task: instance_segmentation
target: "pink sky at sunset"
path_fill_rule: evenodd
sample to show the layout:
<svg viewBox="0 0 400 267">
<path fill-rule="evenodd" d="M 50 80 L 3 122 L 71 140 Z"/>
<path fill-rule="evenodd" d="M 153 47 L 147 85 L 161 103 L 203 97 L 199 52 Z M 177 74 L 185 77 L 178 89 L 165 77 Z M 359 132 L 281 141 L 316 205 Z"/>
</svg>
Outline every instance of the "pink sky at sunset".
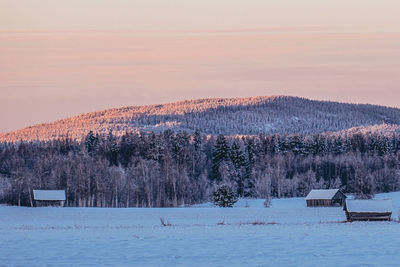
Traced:
<svg viewBox="0 0 400 267">
<path fill-rule="evenodd" d="M 237 1 L 233 0 L 173 1 L 152 0 L 148 1 L 106 0 L 68 1 L 0 0 L 0 126 L 0 133 L 42 122 L 46 122 L 100 109 L 124 106 L 163 103 L 185 99 L 266 95 L 292 95 L 310 98 L 358 103 L 368 103 L 400 107 L 400 2 L 387 0 L 325 1 L 308 0 L 300 1 Z"/>
</svg>

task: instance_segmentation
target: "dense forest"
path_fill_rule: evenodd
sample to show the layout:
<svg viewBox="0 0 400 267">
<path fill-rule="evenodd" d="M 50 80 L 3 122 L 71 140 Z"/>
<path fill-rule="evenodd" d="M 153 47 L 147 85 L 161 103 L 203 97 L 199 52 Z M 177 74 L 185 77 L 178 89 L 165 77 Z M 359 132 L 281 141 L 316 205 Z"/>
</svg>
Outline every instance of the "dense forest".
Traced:
<svg viewBox="0 0 400 267">
<path fill-rule="evenodd" d="M 7 204 L 33 206 L 32 189 L 65 189 L 67 196 L 66 205 L 84 207 L 173 207 L 208 201 L 214 190 L 219 186 L 226 185 L 233 189 L 237 196 L 263 198 L 304 196 L 313 188 L 339 188 L 363 198 L 367 198 L 378 192 L 396 191 L 400 189 L 400 135 L 394 132 L 390 135 L 379 133 L 347 132 L 331 134 L 293 135 L 276 134 L 272 135 L 244 136 L 204 135 L 197 131 L 190 133 L 182 131 L 176 132 L 168 130 L 158 133 L 144 133 L 128 132 L 121 136 L 116 136 L 112 134 L 100 135 L 90 132 L 80 141 L 67 138 L 44 141 L 9 143 L 0 143 L 0 201 Z"/>
<path fill-rule="evenodd" d="M 225 98 L 190 100 L 167 104 L 118 108 L 84 114 L 50 123 L 37 125 L 9 133 L 0 133 L 0 141 L 15 142 L 22 140 L 27 141 L 45 141 L 68 136 L 73 139 L 80 139 L 92 130 L 96 133 L 107 135 L 111 130 L 115 135 L 120 136 L 127 132 L 162 132 L 166 130 L 193 132 L 197 129 L 208 135 L 257 135 L 261 133 L 267 135 L 276 133 L 281 134 L 294 134 L 298 133 L 311 134 L 345 130 L 353 127 L 368 126 L 384 123 L 400 125 L 400 109 L 372 105 L 350 104 L 334 102 L 309 100 L 304 98 L 283 96 L 275 96 L 271 97 Z"/>
</svg>

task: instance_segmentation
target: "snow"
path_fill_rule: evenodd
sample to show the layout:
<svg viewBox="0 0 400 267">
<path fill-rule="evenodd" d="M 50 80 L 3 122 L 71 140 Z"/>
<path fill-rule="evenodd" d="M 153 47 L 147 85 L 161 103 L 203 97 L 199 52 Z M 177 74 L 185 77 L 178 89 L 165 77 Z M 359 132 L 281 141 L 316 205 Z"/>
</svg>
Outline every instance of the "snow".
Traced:
<svg viewBox="0 0 400 267">
<path fill-rule="evenodd" d="M 317 190 L 313 189 L 315 190 L 311 190 L 309 194 L 306 196 L 306 200 L 319 199 L 332 199 L 339 190 L 340 189 L 335 189 Z"/>
<path fill-rule="evenodd" d="M 345 215 L 342 207 L 319 207 L 307 208 L 304 197 L 303 198 L 273 199 L 271 208 L 264 208 L 263 204 L 264 200 L 250 200 L 242 199 L 232 208 L 217 208 L 208 203 L 186 208 L 140 208 L 118 209 L 84 208 L 57 208 L 53 207 L 35 208 L 0 206 L 0 266 L 91 266 L 95 265 L 130 266 L 277 266 L 327 266 L 331 265 L 358 266 L 388 265 L 397 266 L 400 261 L 399 245 L 400 235 L 400 225 L 397 221 L 385 222 L 363 222 L 343 223 Z M 397 219 L 397 212 L 400 206 L 400 192 L 377 195 L 377 199 L 392 198 L 394 208 L 393 219 Z M 161 226 L 160 217 L 170 222 L 171 226 Z"/>
<path fill-rule="evenodd" d="M 370 200 L 358 200 L 352 199 L 350 200 L 346 200 L 346 206 L 348 211 L 351 212 L 392 212 L 393 208 L 391 199 L 382 199 L 376 200 L 378 199 Z"/>
<path fill-rule="evenodd" d="M 65 201 L 66 198 L 64 190 L 33 190 L 34 198 L 36 200 L 50 201 L 52 200 Z"/>
</svg>

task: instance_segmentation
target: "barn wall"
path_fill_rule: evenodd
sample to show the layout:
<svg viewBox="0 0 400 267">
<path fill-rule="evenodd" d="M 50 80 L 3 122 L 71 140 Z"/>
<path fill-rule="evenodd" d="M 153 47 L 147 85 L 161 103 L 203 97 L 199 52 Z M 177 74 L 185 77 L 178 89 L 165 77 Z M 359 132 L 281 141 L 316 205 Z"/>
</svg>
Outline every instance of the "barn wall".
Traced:
<svg viewBox="0 0 400 267">
<path fill-rule="evenodd" d="M 348 221 L 389 221 L 391 218 L 391 212 L 350 212 L 346 211 L 346 216 Z"/>
<path fill-rule="evenodd" d="M 64 206 L 64 201 L 45 201 L 35 200 L 35 206 L 38 207 L 56 206 L 60 206 L 58 207 Z"/>
<path fill-rule="evenodd" d="M 307 204 L 307 206 L 311 207 L 312 206 L 331 206 L 332 204 L 331 205 L 331 200 L 321 199 L 313 199 L 311 200 L 306 200 Z"/>
</svg>

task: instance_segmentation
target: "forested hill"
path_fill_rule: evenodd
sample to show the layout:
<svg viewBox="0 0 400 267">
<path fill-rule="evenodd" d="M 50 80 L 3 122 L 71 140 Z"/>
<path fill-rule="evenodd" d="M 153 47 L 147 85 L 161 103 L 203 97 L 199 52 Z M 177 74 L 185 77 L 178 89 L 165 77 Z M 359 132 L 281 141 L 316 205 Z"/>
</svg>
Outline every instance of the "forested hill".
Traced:
<svg viewBox="0 0 400 267">
<path fill-rule="evenodd" d="M 334 132 L 356 127 L 380 124 L 400 124 L 400 109 L 364 104 L 349 104 L 334 102 L 309 100 L 304 98 L 281 96 L 274 96 L 270 97 L 230 98 L 223 98 L 192 100 L 160 105 L 136 106 L 119 108 L 89 113 L 51 123 L 40 124 L 9 133 L 0 133 L 0 141 L 12 142 L 22 140 L 48 140 L 67 136 L 79 140 L 91 130 L 100 134 L 107 134 L 111 129 L 115 135 L 120 135 L 127 131 L 152 131 L 157 132 L 169 129 L 176 131 L 183 130 L 191 132 L 197 129 L 204 134 L 216 134 L 233 135 L 285 133 L 290 134 L 297 133 L 310 134 L 330 131 Z"/>
</svg>

